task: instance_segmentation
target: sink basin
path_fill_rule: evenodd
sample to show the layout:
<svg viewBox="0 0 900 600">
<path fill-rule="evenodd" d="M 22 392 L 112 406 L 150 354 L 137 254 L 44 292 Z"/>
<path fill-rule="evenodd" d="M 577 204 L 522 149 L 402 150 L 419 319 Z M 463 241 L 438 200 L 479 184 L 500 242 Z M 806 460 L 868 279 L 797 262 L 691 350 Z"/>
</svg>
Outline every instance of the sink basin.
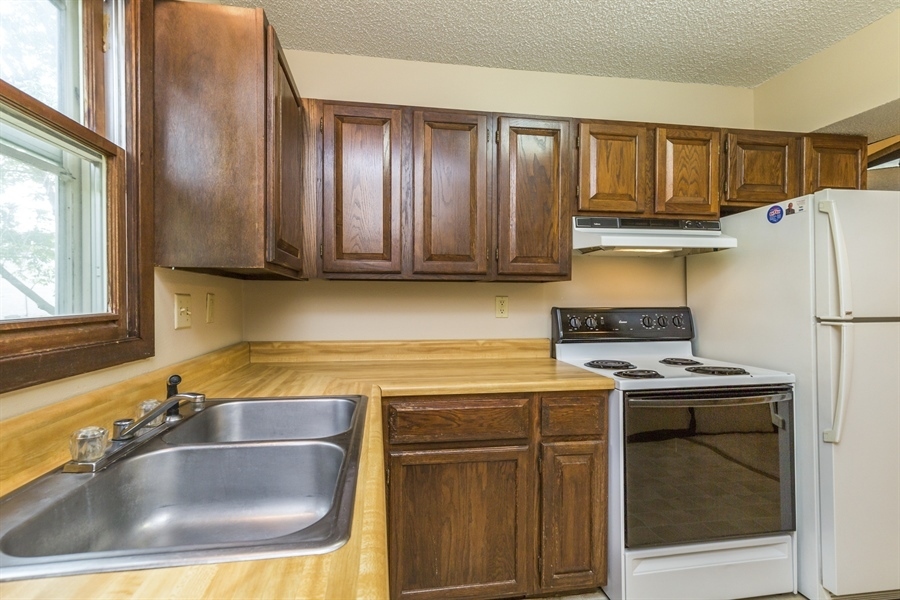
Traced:
<svg viewBox="0 0 900 600">
<path fill-rule="evenodd" d="M 170 444 L 193 444 L 326 438 L 345 432 L 350 428 L 356 405 L 355 400 L 343 397 L 332 398 L 266 399 L 227 402 L 210 406 L 164 435 L 163 439 Z"/>
<path fill-rule="evenodd" d="M 149 440 L 130 454 L 97 473 L 65 473 L 58 469 L 0 499 L 0 581 L 49 576 L 325 553 L 337 549 L 349 539 L 366 405 L 365 397 L 215 401 L 213 406 L 185 419 L 163 435 Z M 294 419 L 304 419 L 293 431 L 311 439 L 288 439 L 284 423 Z M 199 423 L 182 436 L 176 432 L 193 422 Z M 276 440 L 258 440 L 278 435 Z"/>
</svg>

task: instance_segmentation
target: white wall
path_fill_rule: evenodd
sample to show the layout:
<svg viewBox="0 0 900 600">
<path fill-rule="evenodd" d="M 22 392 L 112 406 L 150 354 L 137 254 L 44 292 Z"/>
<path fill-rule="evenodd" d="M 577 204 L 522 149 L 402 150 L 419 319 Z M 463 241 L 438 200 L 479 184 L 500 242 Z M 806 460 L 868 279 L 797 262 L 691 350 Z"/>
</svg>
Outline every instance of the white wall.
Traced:
<svg viewBox="0 0 900 600">
<path fill-rule="evenodd" d="M 252 341 L 326 340 L 533 338 L 545 338 L 550 336 L 550 307 L 555 306 L 632 306 L 641 305 L 676 306 L 684 303 L 684 259 L 658 258 L 600 258 L 580 255 L 573 257 L 573 281 L 547 283 L 378 282 L 340 281 L 281 282 L 253 282 L 245 285 L 245 339 Z M 495 318 L 495 299 L 497 295 L 509 297 L 509 318 Z"/>
<path fill-rule="evenodd" d="M 164 269 L 155 269 L 155 313 L 156 357 L 0 395 L 0 420 L 8 418 L 111 384 L 242 341 L 242 282 L 238 280 Z M 192 295 L 193 321 L 190 329 L 174 330 L 174 293 L 186 293 Z M 206 292 L 214 292 L 216 305 L 215 322 L 211 324 L 205 323 Z"/>
<path fill-rule="evenodd" d="M 757 87 L 754 91 L 755 128 L 762 129 L 798 131 L 803 132 L 813 131 L 864 112 L 900 98 L 900 9 L 876 22 Z"/>
<path fill-rule="evenodd" d="M 541 115 L 749 128 L 753 126 L 753 91 L 745 88 L 533 72 L 287 50 L 286 56 L 302 97 L 313 98 Z"/>
</svg>

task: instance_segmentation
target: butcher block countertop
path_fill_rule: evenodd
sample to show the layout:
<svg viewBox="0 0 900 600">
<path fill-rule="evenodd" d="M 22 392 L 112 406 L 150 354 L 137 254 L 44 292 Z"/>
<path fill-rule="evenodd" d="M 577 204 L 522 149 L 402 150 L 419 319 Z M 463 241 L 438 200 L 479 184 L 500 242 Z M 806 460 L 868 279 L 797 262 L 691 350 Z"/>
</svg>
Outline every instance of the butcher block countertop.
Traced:
<svg viewBox="0 0 900 600">
<path fill-rule="evenodd" d="M 0 493 L 7 493 L 68 460 L 67 440 L 70 432 L 92 423 L 107 426 L 115 419 L 132 414 L 139 400 L 165 396 L 165 379 L 174 372 L 183 376 L 182 391 L 199 391 L 213 398 L 363 394 L 369 399 L 350 541 L 335 552 L 322 555 L 37 579 L 0 584 L 0 599 L 9 600 L 20 598 L 71 598 L 208 599 L 241 598 L 336 600 L 386 600 L 388 596 L 386 518 L 381 399 L 400 396 L 612 389 L 612 381 L 549 358 L 549 340 L 418 341 L 414 342 L 243 343 L 0 422 Z"/>
</svg>

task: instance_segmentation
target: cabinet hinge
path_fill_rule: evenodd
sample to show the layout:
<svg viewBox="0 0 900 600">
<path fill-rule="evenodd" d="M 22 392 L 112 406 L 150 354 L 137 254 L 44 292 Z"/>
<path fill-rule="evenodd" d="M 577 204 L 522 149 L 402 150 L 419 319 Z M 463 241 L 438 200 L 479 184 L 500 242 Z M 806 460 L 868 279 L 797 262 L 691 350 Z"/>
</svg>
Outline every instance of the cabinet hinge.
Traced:
<svg viewBox="0 0 900 600">
<path fill-rule="evenodd" d="M 499 260 L 499 248 L 496 248 L 495 251 L 495 260 Z"/>
<path fill-rule="evenodd" d="M 495 143 L 499 144 L 500 140 L 499 134 L 499 130 L 496 130 L 495 133 Z"/>
<path fill-rule="evenodd" d="M 724 150 L 726 154 L 727 154 L 729 146 L 729 139 L 727 135 L 725 136 L 724 145 Z"/>
<path fill-rule="evenodd" d="M 320 124 L 319 131 L 322 132 L 324 131 L 324 117 L 320 117 Z"/>
<path fill-rule="evenodd" d="M 490 130 L 488 127 L 486 130 L 486 140 L 489 144 L 491 139 Z"/>
<path fill-rule="evenodd" d="M 578 185 L 576 185 L 576 197 L 580 197 L 580 184 Z"/>
<path fill-rule="evenodd" d="M 576 147 L 577 149 L 580 148 L 580 135 L 577 135 L 576 138 Z"/>
<path fill-rule="evenodd" d="M 386 479 L 386 485 L 389 486 L 390 484 L 390 469 L 386 469 L 385 473 Z"/>
<path fill-rule="evenodd" d="M 322 257 L 323 255 L 323 244 L 320 244 L 319 247 L 319 256 Z"/>
</svg>

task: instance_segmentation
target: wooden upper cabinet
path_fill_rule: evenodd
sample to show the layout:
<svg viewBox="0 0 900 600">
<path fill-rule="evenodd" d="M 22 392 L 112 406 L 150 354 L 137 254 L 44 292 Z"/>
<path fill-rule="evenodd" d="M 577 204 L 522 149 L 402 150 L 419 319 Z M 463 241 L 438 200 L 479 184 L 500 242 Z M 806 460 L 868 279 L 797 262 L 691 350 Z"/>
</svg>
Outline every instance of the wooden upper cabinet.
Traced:
<svg viewBox="0 0 900 600">
<path fill-rule="evenodd" d="M 323 106 L 323 253 L 322 268 L 324 273 L 401 273 L 401 108 L 347 105 L 326 102 Z"/>
<path fill-rule="evenodd" d="M 801 139 L 800 135 L 762 132 L 730 131 L 725 133 L 725 196 L 720 203 L 723 211 L 729 208 L 750 208 L 794 198 L 800 195 Z"/>
<path fill-rule="evenodd" d="M 861 136 L 843 136 L 819 134 L 804 137 L 804 151 L 803 184 L 802 194 L 810 194 L 825 188 L 850 189 L 866 189 L 867 139 Z"/>
<path fill-rule="evenodd" d="M 578 211 L 593 212 L 641 214 L 648 205 L 653 186 L 652 173 L 652 149 L 647 128 L 643 126 L 620 123 L 596 122 L 582 122 L 579 126 L 579 166 Z"/>
<path fill-rule="evenodd" d="M 488 115 L 416 110 L 413 114 L 413 136 L 412 145 L 414 161 L 413 204 L 413 274 L 459 274 L 486 275 L 488 264 L 488 181 L 489 167 L 487 146 L 489 142 Z"/>
<path fill-rule="evenodd" d="M 714 218 L 719 214 L 719 169 L 720 135 L 719 130 L 657 127 L 656 132 L 657 178 L 655 212 L 659 214 Z"/>
<path fill-rule="evenodd" d="M 301 208 L 302 111 L 297 90 L 276 37 L 262 10 L 229 7 L 212 4 L 161 0 L 155 3 L 154 108 L 154 174 L 156 265 L 250 278 L 301 278 L 302 227 Z"/>
<path fill-rule="evenodd" d="M 543 119 L 500 117 L 498 121 L 499 138 L 497 195 L 498 211 L 498 252 L 497 279 L 566 279 L 570 278 L 571 244 L 570 204 L 571 200 L 571 158 L 570 121 L 566 119 Z"/>
<path fill-rule="evenodd" d="M 305 151 L 302 147 L 302 109 L 300 97 L 292 77 L 283 51 L 273 27 L 269 24 L 267 31 L 268 60 L 267 65 L 267 90 L 271 101 L 268 114 L 269 121 L 268 128 L 273 134 L 269 136 L 268 168 L 269 185 L 267 208 L 266 260 L 302 272 L 303 220 L 300 200 L 302 187 L 302 162 Z"/>
</svg>

